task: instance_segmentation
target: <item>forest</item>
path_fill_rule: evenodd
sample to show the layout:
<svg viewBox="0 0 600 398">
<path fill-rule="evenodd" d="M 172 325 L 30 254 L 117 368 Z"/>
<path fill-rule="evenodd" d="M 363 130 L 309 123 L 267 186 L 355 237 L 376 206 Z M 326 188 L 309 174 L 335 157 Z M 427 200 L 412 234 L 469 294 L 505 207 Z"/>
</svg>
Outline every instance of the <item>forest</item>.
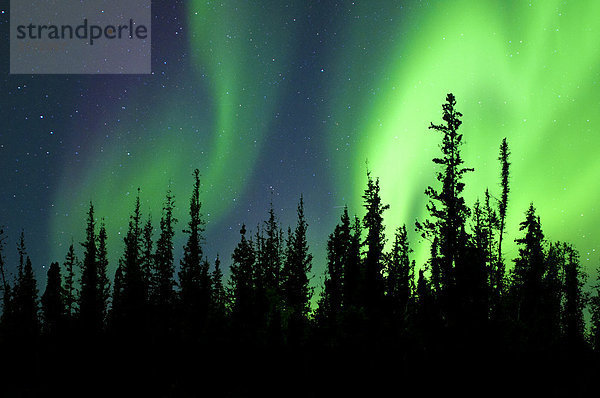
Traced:
<svg viewBox="0 0 600 398">
<path fill-rule="evenodd" d="M 242 225 L 238 243 L 230 257 L 211 261 L 205 257 L 204 223 L 199 170 L 195 170 L 189 203 L 189 218 L 183 222 L 186 239 L 182 259 L 174 259 L 174 238 L 178 227 L 172 192 L 166 192 L 157 235 L 149 217 L 141 213 L 139 192 L 131 213 L 114 279 L 108 276 L 107 228 L 89 203 L 84 242 L 71 244 L 63 261 L 50 264 L 44 287 L 36 280 L 23 232 L 20 237 L 15 275 L 9 274 L 4 259 L 6 236 L 0 231 L 0 280 L 2 292 L 2 314 L 0 322 L 0 396 L 146 396 L 169 397 L 224 396 L 429 396 L 454 393 L 477 396 L 501 395 L 582 396 L 594 393 L 600 362 L 600 284 L 595 282 L 590 292 L 583 289 L 588 277 L 580 265 L 578 250 L 566 242 L 554 242 L 545 236 L 533 202 L 524 214 L 515 242 L 519 250 L 515 259 L 503 255 L 510 196 L 510 148 L 506 139 L 499 143 L 498 166 L 499 196 L 484 192 L 481 201 L 466 205 L 464 176 L 475 171 L 462 161 L 461 117 L 454 94 L 448 94 L 442 106 L 442 122 L 428 126 L 439 137 L 440 154 L 433 160 L 436 183 L 426 189 L 428 218 L 397 228 L 393 236 L 386 236 L 384 218 L 389 205 L 381 201 L 379 180 L 368 172 L 363 197 L 364 217 L 357 217 L 344 208 L 327 242 L 327 256 L 323 286 L 311 286 L 313 259 L 308 240 L 303 197 L 298 199 L 296 224 L 284 230 L 272 206 L 264 222 L 253 231 Z M 407 234 L 412 227 L 430 247 L 427 264 L 416 264 Z M 583 319 L 586 310 L 592 315 L 588 322 Z"/>
</svg>

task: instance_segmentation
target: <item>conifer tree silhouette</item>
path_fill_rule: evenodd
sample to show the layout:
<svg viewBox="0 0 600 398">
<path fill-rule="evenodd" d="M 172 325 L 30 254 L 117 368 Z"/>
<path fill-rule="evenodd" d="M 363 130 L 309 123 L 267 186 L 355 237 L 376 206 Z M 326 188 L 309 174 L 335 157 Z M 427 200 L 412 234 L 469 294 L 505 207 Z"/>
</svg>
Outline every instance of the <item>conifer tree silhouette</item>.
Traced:
<svg viewBox="0 0 600 398">
<path fill-rule="evenodd" d="M 30 257 L 27 254 L 25 243 L 24 233 L 22 230 L 17 247 L 19 258 L 19 262 L 17 270 L 17 278 L 13 289 L 14 303 L 13 312 L 14 310 L 16 332 L 22 339 L 33 338 L 38 335 L 40 327 L 38 315 L 39 315 L 39 302 L 37 284 L 33 273 L 33 269 Z"/>
<path fill-rule="evenodd" d="M 590 307 L 589 307 L 591 316 L 590 323 L 590 342 L 593 349 L 596 353 L 600 352 L 600 282 L 597 278 L 593 287 L 589 301 Z M 597 271 L 597 274 L 600 275 L 600 271 Z"/>
<path fill-rule="evenodd" d="M 504 138 L 500 147 L 500 154 L 498 159 L 501 163 L 501 180 L 500 184 L 502 190 L 501 197 L 498 204 L 499 226 L 498 255 L 498 262 L 502 262 L 502 246 L 508 203 L 508 195 L 510 191 L 509 183 L 510 169 L 510 164 L 509 160 L 510 152 L 506 138 Z"/>
<path fill-rule="evenodd" d="M 247 343 L 252 343 L 254 338 L 253 333 L 256 320 L 255 293 L 254 278 L 255 256 L 256 256 L 252 240 L 246 238 L 246 228 L 243 224 L 240 231 L 240 241 L 234 250 L 232 257 L 233 262 L 230 268 L 230 276 L 229 287 L 231 299 L 231 310 L 233 333 L 238 342 Z"/>
<path fill-rule="evenodd" d="M 116 316 L 122 321 L 123 332 L 132 337 L 142 331 L 145 326 L 146 318 L 147 294 L 143 271 L 141 268 L 142 234 L 140 203 L 140 190 L 138 189 L 133 213 L 131 214 L 127 233 L 124 239 L 125 247 L 123 255 L 119 261 L 119 267 L 118 271 L 122 277 L 118 287 L 115 281 L 115 292 L 119 291 L 116 299 L 118 302 L 117 308 L 122 312 Z"/>
<path fill-rule="evenodd" d="M 68 322 L 71 324 L 78 311 L 77 301 L 78 293 L 75 283 L 75 275 L 76 269 L 80 268 L 81 264 L 74 251 L 74 244 L 71 243 L 67 252 L 63 266 L 65 270 L 65 274 L 63 286 L 65 307 Z"/>
<path fill-rule="evenodd" d="M 7 336 L 11 334 L 15 315 L 14 310 L 14 300 L 13 289 L 8 280 L 5 265 L 4 253 L 5 241 L 6 238 L 4 234 L 4 230 L 0 227 L 0 273 L 2 292 L 2 314 L 0 318 L 0 329 L 1 335 Z"/>
<path fill-rule="evenodd" d="M 424 192 L 429 199 L 427 209 L 432 220 L 427 219 L 422 223 L 416 222 L 417 231 L 421 233 L 422 237 L 433 241 L 437 236 L 439 255 L 435 260 L 439 266 L 440 275 L 439 298 L 444 307 L 447 314 L 449 310 L 453 310 L 455 279 L 455 268 L 461 253 L 460 241 L 465 241 L 463 234 L 465 222 L 470 212 L 462 195 L 465 186 L 462 180 L 465 174 L 474 169 L 463 167 L 463 160 L 461 154 L 462 139 L 463 135 L 457 131 L 462 123 L 461 118 L 462 114 L 455 109 L 457 98 L 451 93 L 446 96 L 446 102 L 442 107 L 443 111 L 442 118 L 445 123 L 438 125 L 431 123 L 429 128 L 442 134 L 442 157 L 433 159 L 433 162 L 441 167 L 440 171 L 436 173 L 436 178 L 442 185 L 439 191 L 430 186 Z"/>
<path fill-rule="evenodd" d="M 308 226 L 304 214 L 304 205 L 303 196 L 301 196 L 297 209 L 297 223 L 295 228 L 293 234 L 289 234 L 286 251 L 286 255 L 282 271 L 283 275 L 282 288 L 286 304 L 287 330 L 288 342 L 292 345 L 296 345 L 303 341 L 306 334 L 306 329 L 308 325 L 308 316 L 310 308 L 310 301 L 312 297 L 312 290 L 309 284 L 309 275 L 312 269 L 312 255 L 309 251 L 307 236 L 307 230 Z"/>
<path fill-rule="evenodd" d="M 144 285 L 144 289 L 146 293 L 146 299 L 150 302 L 154 294 L 155 282 L 155 278 L 157 273 L 155 259 L 155 255 L 153 251 L 154 242 L 153 241 L 153 228 L 151 216 L 149 215 L 141 231 L 140 244 L 140 268 Z"/>
<path fill-rule="evenodd" d="M 385 264 L 384 248 L 386 240 L 384 232 L 385 228 L 383 224 L 383 214 L 385 210 L 389 209 L 389 205 L 383 205 L 380 195 L 379 179 L 373 179 L 368 171 L 367 173 L 367 186 L 362 197 L 366 213 L 363 219 L 363 224 L 366 234 L 363 244 L 365 249 L 364 266 L 364 303 L 367 315 L 370 321 L 375 323 L 379 321 L 380 313 L 383 303 L 384 292 L 385 286 L 384 282 L 383 271 Z"/>
<path fill-rule="evenodd" d="M 108 260 L 107 237 L 106 227 L 105 226 L 104 221 L 102 221 L 99 229 L 97 245 L 97 263 L 98 275 L 97 279 L 98 285 L 99 302 L 102 322 L 104 323 L 107 321 L 109 304 L 111 292 L 111 284 L 107 274 L 108 270 Z"/>
<path fill-rule="evenodd" d="M 564 297 L 562 313 L 563 326 L 566 342 L 573 348 L 579 349 L 583 347 L 585 327 L 583 313 L 587 300 L 587 296 L 583 290 L 586 279 L 586 277 L 581 268 L 579 260 L 579 254 L 570 244 L 564 244 L 563 249 L 565 254 L 564 283 Z"/>
<path fill-rule="evenodd" d="M 348 264 L 350 258 L 351 230 L 350 219 L 347 206 L 345 206 L 340 221 L 336 226 L 334 230 L 329 236 L 327 244 L 327 267 L 325 274 L 324 286 L 321 292 L 317 314 L 317 320 L 321 329 L 326 333 L 331 344 L 338 345 L 341 331 L 342 312 L 343 308 L 348 304 L 344 302 L 344 290 L 345 268 Z M 358 265 L 358 259 L 356 259 L 356 265 Z"/>
<path fill-rule="evenodd" d="M 44 293 L 41 298 L 43 321 L 44 321 L 43 325 L 44 333 L 51 336 L 57 336 L 61 331 L 64 326 L 65 314 L 65 310 L 61 280 L 60 267 L 57 262 L 53 262 L 48 269 L 46 288 Z"/>
<path fill-rule="evenodd" d="M 154 256 L 154 269 L 152 295 L 152 301 L 159 329 L 162 334 L 166 333 L 172 322 L 172 315 L 175 303 L 174 258 L 173 250 L 174 226 L 178 221 L 174 216 L 174 199 L 169 189 L 166 195 L 165 201 L 163 205 L 163 212 L 160 222 L 160 235 L 158 239 Z"/>
<path fill-rule="evenodd" d="M 281 317 L 282 303 L 281 279 L 284 245 L 283 233 L 276 218 L 272 202 L 271 202 L 268 220 L 264 222 L 263 233 L 257 232 L 255 244 L 256 264 L 254 276 L 255 296 L 259 327 L 258 331 L 264 342 L 275 346 L 282 343 L 282 321 Z"/>
<path fill-rule="evenodd" d="M 190 200 L 189 213 L 190 217 L 187 228 L 183 232 L 187 234 L 187 242 L 184 247 L 183 257 L 180 263 L 181 267 L 178 274 L 180 289 L 179 293 L 180 313 L 185 333 L 193 335 L 201 328 L 200 320 L 202 287 L 201 286 L 201 269 L 203 253 L 202 245 L 204 228 L 204 223 L 201 212 L 199 169 L 195 169 L 193 174 L 194 178 L 194 184 Z"/>
<path fill-rule="evenodd" d="M 228 312 L 227 305 L 227 296 L 223 282 L 223 273 L 221 269 L 221 263 L 218 253 L 215 261 L 213 270 L 210 277 L 211 283 L 211 295 L 210 324 L 212 335 L 221 340 L 224 340 L 224 335 L 226 332 L 226 324 Z"/>
<path fill-rule="evenodd" d="M 80 313 L 80 320 L 83 331 L 90 334 L 97 333 L 101 328 L 103 316 L 103 308 L 101 295 L 99 289 L 98 276 L 97 239 L 95 229 L 94 208 L 90 201 L 86 231 L 86 239 L 82 244 L 84 251 L 84 255 L 81 278 Z"/>
<path fill-rule="evenodd" d="M 532 203 L 527 211 L 525 220 L 520 223 L 519 230 L 526 234 L 522 237 L 515 240 L 519 247 L 519 255 L 514 261 L 515 265 L 512 274 L 512 284 L 511 288 L 515 306 L 513 316 L 517 323 L 522 325 L 527 333 L 529 339 L 533 339 L 535 335 L 541 332 L 539 325 L 536 321 L 540 313 L 544 271 L 544 260 L 543 241 L 544 237 L 541 227 L 539 218 Z"/>
<path fill-rule="evenodd" d="M 558 243 L 553 244 L 546 250 L 545 257 L 542 281 L 542 287 L 539 298 L 540 306 L 536 321 L 539 325 L 540 333 L 537 337 L 538 341 L 546 345 L 550 345 L 559 341 L 561 337 L 561 304 L 563 300 L 563 285 L 566 256 L 564 244 Z"/>
<path fill-rule="evenodd" d="M 399 327 L 406 327 L 406 323 L 409 312 L 409 308 L 412 304 L 411 302 L 415 289 L 414 273 L 415 263 L 409 257 L 412 250 L 409 246 L 406 227 L 404 224 L 403 226 L 397 229 L 386 267 L 387 275 L 387 288 L 386 288 L 388 303 L 390 307 L 389 311 L 394 323 Z"/>
</svg>

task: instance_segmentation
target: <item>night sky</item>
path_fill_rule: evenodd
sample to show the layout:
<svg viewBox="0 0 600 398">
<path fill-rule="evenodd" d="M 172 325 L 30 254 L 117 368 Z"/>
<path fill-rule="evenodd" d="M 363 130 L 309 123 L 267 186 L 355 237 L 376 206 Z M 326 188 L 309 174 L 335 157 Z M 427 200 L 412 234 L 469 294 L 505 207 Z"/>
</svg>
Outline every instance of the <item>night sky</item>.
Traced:
<svg viewBox="0 0 600 398">
<path fill-rule="evenodd" d="M 0 1 L 2 69 L 0 119 L 0 222 L 8 236 L 5 253 L 10 269 L 15 269 L 17 236 L 24 227 L 27 247 L 40 281 L 45 279 L 44 265 L 63 260 L 70 241 L 82 242 L 86 212 L 91 199 L 108 228 L 112 275 L 122 252 L 124 236 L 138 186 L 141 190 L 142 210 L 158 228 L 162 203 L 169 186 L 176 196 L 177 212 L 176 257 L 181 254 L 194 168 L 201 169 L 203 213 L 207 222 L 205 252 L 212 260 L 218 252 L 227 266 L 243 222 L 252 230 L 265 218 L 271 200 L 284 227 L 294 224 L 297 201 L 304 194 L 317 286 L 325 263 L 325 244 L 345 205 L 362 216 L 361 194 L 366 185 L 366 167 L 380 178 L 383 200 L 392 206 L 384 218 L 389 232 L 407 222 L 419 264 L 425 260 L 426 245 L 418 243 L 413 221 L 426 218 L 424 189 L 435 181 L 432 158 L 438 155 L 439 135 L 427 129 L 430 121 L 439 123 L 445 94 L 453 91 L 463 114 L 464 154 L 466 165 L 477 169 L 465 178 L 467 203 L 472 205 L 488 186 L 492 195 L 499 196 L 498 148 L 503 137 L 507 137 L 512 150 L 512 170 L 506 238 L 512 242 L 531 200 L 538 209 L 547 238 L 572 242 L 580 251 L 583 266 L 592 273 L 598 265 L 600 170 L 600 1 L 585 1 L 294 1 L 154 1 L 152 27 L 152 75 L 9 75 L 8 0 Z M 516 257 L 515 245 L 506 246 L 507 259 Z"/>
</svg>

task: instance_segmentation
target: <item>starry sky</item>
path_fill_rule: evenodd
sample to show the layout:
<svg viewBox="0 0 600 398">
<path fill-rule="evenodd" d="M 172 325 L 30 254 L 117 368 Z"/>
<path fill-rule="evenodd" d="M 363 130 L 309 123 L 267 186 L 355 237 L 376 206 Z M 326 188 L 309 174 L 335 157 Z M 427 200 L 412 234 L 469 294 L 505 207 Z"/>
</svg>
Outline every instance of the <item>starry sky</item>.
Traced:
<svg viewBox="0 0 600 398">
<path fill-rule="evenodd" d="M 227 265 L 243 222 L 252 230 L 264 219 L 271 201 L 284 227 L 294 224 L 297 200 L 304 195 L 317 286 L 325 263 L 325 242 L 347 203 L 351 212 L 362 215 L 361 194 L 366 185 L 366 166 L 380 179 L 383 200 L 392 206 L 384 219 L 390 233 L 403 222 L 409 226 L 418 263 L 425 261 L 426 244 L 419 244 L 413 222 L 426 216 L 424 189 L 435 181 L 432 158 L 438 154 L 439 136 L 427 129 L 430 121 L 439 122 L 445 94 L 453 92 L 463 115 L 465 165 L 477 169 L 466 177 L 466 199 L 470 205 L 489 188 L 492 196 L 499 196 L 498 146 L 507 136 L 512 152 L 511 195 L 509 199 L 507 240 L 512 241 L 530 201 L 537 207 L 548 239 L 572 241 L 580 251 L 583 267 L 593 274 L 598 264 L 600 132 L 600 2 L 594 0 L 376 1 L 171 1 L 152 4 L 152 75 L 8 75 L 8 0 L 0 1 L 2 69 L 0 119 L 0 222 L 8 236 L 5 253 L 10 269 L 14 269 L 17 239 L 22 227 L 37 275 L 44 280 L 44 267 L 52 261 L 62 261 L 71 241 L 82 241 L 88 204 L 91 199 L 108 228 L 111 272 L 116 266 L 137 188 L 141 188 L 142 211 L 157 227 L 166 190 L 174 191 L 179 221 L 175 256 L 180 255 L 194 168 L 201 169 L 203 210 L 207 223 L 205 252 L 212 259 L 218 252 Z M 510 259 L 516 255 L 516 247 L 508 243 L 505 254 Z"/>
</svg>

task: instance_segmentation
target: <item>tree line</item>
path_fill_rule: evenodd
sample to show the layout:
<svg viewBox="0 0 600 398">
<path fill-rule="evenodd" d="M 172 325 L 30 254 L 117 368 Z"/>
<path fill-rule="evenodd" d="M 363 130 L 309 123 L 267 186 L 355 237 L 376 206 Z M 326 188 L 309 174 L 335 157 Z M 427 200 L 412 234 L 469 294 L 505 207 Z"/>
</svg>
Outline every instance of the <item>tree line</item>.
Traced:
<svg viewBox="0 0 600 398">
<path fill-rule="evenodd" d="M 459 131 L 462 115 L 457 109 L 454 95 L 448 94 L 442 108 L 442 122 L 428 127 L 441 136 L 440 155 L 434 159 L 437 183 L 427 188 L 427 217 L 414 225 L 421 239 L 430 242 L 430 254 L 426 264 L 415 266 L 406 224 L 399 227 L 389 241 L 385 234 L 384 213 L 390 207 L 381 200 L 379 180 L 367 172 L 367 185 L 362 196 L 365 216 L 350 215 L 346 206 L 327 241 L 327 260 L 323 284 L 316 298 L 311 282 L 313 258 L 309 247 L 303 197 L 298 200 L 296 224 L 284 232 L 271 205 L 267 219 L 252 232 L 242 225 L 239 241 L 231 256 L 227 280 L 219 257 L 210 262 L 204 253 L 204 234 L 199 171 L 195 169 L 188 219 L 183 230 L 187 238 L 178 268 L 174 256 L 174 235 L 179 222 L 174 215 L 175 201 L 169 190 L 165 197 L 156 238 L 150 216 L 142 217 L 138 190 L 114 279 L 108 278 L 107 232 L 103 221 L 98 219 L 90 202 L 81 259 L 76 254 L 76 243 L 71 243 L 62 264 L 54 261 L 48 269 L 45 288 L 38 288 L 22 232 L 17 247 L 19 258 L 14 277 L 8 276 L 3 259 L 4 235 L 0 233 L 0 277 L 3 309 L 0 324 L 0 346 L 6 360 L 1 371 L 14 376 L 10 391 L 42 391 L 67 383 L 62 372 L 78 361 L 86 365 L 74 372 L 87 381 L 100 371 L 119 369 L 121 382 L 139 381 L 157 395 L 210 390 L 242 395 L 258 392 L 242 383 L 225 386 L 209 385 L 210 377 L 253 376 L 265 381 L 303 379 L 314 360 L 336 365 L 338 379 L 352 375 L 341 359 L 369 358 L 374 363 L 395 362 L 392 373 L 404 368 L 404 376 L 442 362 L 445 356 L 475 356 L 496 370 L 511 362 L 506 358 L 529 353 L 539 363 L 547 356 L 565 359 L 565 363 L 578 363 L 600 351 L 600 283 L 591 294 L 582 289 L 587 278 L 574 247 L 568 243 L 547 241 L 533 203 L 526 211 L 516 241 L 518 253 L 515 259 L 505 259 L 503 249 L 510 192 L 510 151 L 506 138 L 499 145 L 499 192 L 486 191 L 471 207 L 465 202 L 463 177 L 474 170 L 465 166 L 461 153 L 464 137 Z M 248 357 L 270 370 L 260 378 L 246 361 Z M 586 332 L 584 312 L 587 306 L 591 314 L 590 331 Z M 275 358 L 294 371 L 285 372 L 275 364 Z M 386 374 L 380 367 L 371 376 Z M 59 367 L 44 375 L 54 362 Z M 200 386 L 192 383 L 200 374 Z M 448 368 L 436 372 L 448 375 Z"/>
</svg>

